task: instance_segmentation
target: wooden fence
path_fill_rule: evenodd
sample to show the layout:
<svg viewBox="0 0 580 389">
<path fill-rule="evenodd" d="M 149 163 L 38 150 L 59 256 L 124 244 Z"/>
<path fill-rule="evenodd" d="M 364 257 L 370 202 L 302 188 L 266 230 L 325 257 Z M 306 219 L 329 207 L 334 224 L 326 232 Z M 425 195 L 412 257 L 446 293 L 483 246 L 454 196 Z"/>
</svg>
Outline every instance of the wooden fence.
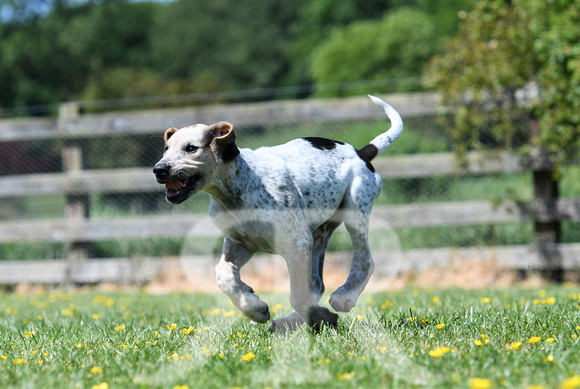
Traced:
<svg viewBox="0 0 580 389">
<path fill-rule="evenodd" d="M 63 195 L 68 199 L 63 218 L 36 220 L 0 220 L 0 244 L 15 242 L 64 242 L 68 250 L 67 258 L 59 260 L 0 261 L 0 284 L 41 283 L 148 282 L 158 273 L 162 263 L 161 258 L 87 258 L 85 247 L 87 242 L 184 236 L 216 237 L 220 234 L 205 214 L 139 216 L 104 219 L 90 219 L 88 196 L 100 193 L 155 192 L 162 193 L 152 174 L 151 168 L 137 168 L 102 170 L 83 170 L 81 149 L 74 144 L 77 140 L 120 134 L 162 133 L 166 127 L 228 120 L 238 125 L 282 124 L 383 118 L 384 114 L 364 98 L 275 102 L 158 110 L 81 115 L 77 104 L 64 104 L 58 119 L 0 120 L 0 142 L 46 139 L 64 139 L 62 152 L 63 172 L 0 177 L 0 200 L 9 197 Z M 389 227 L 450 226 L 533 221 L 536 233 L 536 244 L 521 246 L 408 250 L 401 252 L 399 260 L 387 268 L 379 270 L 384 274 L 395 274 L 406 270 L 445 265 L 456 258 L 493 258 L 498 266 L 512 269 L 575 270 L 580 269 L 580 244 L 559 244 L 560 221 L 565 220 L 580 221 L 580 199 L 560 199 L 551 177 L 551 166 L 542 155 L 521 158 L 511 154 L 502 154 L 490 159 L 476 153 L 468 154 L 468 168 L 459 172 L 452 153 L 381 157 L 372 163 L 384 179 L 504 173 L 534 171 L 534 200 L 526 203 L 505 201 L 498 205 L 486 201 L 416 204 L 373 208 L 371 230 Z M 439 96 L 435 94 L 400 94 L 388 96 L 388 101 L 399 110 L 403 118 L 435 115 Z M 374 259 L 387 264 L 390 253 L 374 252 Z"/>
</svg>

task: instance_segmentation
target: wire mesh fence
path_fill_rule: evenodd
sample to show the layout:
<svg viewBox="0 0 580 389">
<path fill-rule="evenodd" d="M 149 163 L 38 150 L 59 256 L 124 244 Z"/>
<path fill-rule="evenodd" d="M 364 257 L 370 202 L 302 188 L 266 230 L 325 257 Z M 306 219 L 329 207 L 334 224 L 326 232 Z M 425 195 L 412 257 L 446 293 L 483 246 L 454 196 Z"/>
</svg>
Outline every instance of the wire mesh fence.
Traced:
<svg viewBox="0 0 580 389">
<path fill-rule="evenodd" d="M 151 169 L 163 154 L 163 133 L 165 129 L 191 120 L 204 119 L 207 124 L 224 119 L 219 113 L 228 112 L 230 107 L 223 106 L 207 114 L 187 114 L 173 110 L 111 114 L 75 115 L 64 126 L 62 117 L 51 122 L 54 127 L 40 136 L 8 136 L 11 128 L 23 124 L 17 119 L 0 122 L 0 223 L 6 232 L 0 240 L 0 260 L 56 260 L 70 257 L 71 246 L 81 247 L 83 256 L 102 258 L 205 256 L 216 257 L 221 252 L 222 238 L 217 234 L 194 234 L 180 230 L 177 220 L 186 216 L 206 221 L 209 196 L 201 192 L 180 206 L 170 205 L 164 199 L 164 189 L 155 183 Z M 274 108 L 267 103 L 253 104 L 252 120 L 238 112 L 239 124 L 233 118 L 239 148 L 253 148 L 280 144 L 295 138 L 315 136 L 339 140 L 360 148 L 390 126 L 380 110 L 370 116 L 360 112 L 349 119 L 344 113 L 352 109 L 352 99 L 346 99 L 342 104 L 313 110 L 307 102 L 281 110 L 279 101 Z M 383 188 L 374 208 L 396 209 L 423 204 L 490 204 L 493 210 L 507 200 L 518 203 L 531 201 L 534 197 L 532 172 L 527 170 L 499 171 L 493 174 L 467 173 L 454 169 L 446 173 L 396 177 L 396 171 L 383 179 Z M 430 214 L 414 216 L 426 222 L 424 226 L 413 224 L 388 225 L 388 221 L 371 230 L 370 241 L 372 252 L 397 252 L 402 250 L 525 245 L 534 243 L 534 221 L 530 219 L 494 220 L 467 222 L 470 206 L 461 212 L 443 215 L 444 222 L 429 223 Z M 404 135 L 383 156 L 388 171 L 391 157 L 417 155 L 437 155 L 451 152 L 444 128 L 437 124 L 431 109 L 401 112 L 405 123 Z M 564 169 L 560 189 L 562 198 L 580 198 L 580 171 L 576 166 Z M 580 242 L 580 229 L 576 219 L 563 221 L 561 241 L 565 243 Z M 352 249 L 346 230 L 337 230 L 329 246 L 329 251 L 343 253 Z M 163 233 L 153 233 L 149 224 L 166 215 L 175 221 L 165 225 Z M 94 223 L 91 232 L 86 231 L 89 220 Z M 359 103 L 377 109 L 370 102 Z M 144 130 L 139 123 L 149 123 Z M 286 120 L 277 121 L 278 114 Z M 83 124 L 86 118 L 92 125 Z"/>
</svg>

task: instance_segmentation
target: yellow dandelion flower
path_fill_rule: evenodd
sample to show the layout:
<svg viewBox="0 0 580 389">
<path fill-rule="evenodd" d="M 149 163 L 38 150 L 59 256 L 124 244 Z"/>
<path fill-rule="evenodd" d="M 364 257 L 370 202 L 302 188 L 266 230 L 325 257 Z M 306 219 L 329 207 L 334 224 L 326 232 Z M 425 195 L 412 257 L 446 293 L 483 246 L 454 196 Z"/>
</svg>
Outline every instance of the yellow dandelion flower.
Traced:
<svg viewBox="0 0 580 389">
<path fill-rule="evenodd" d="M 358 315 L 357 318 L 358 321 L 362 321 L 364 319 L 365 315 Z"/>
<path fill-rule="evenodd" d="M 485 303 L 486 303 L 486 304 L 491 302 L 491 299 L 487 297 L 483 297 L 479 299 L 481 301 L 479 302 Z"/>
<path fill-rule="evenodd" d="M 174 330 L 177 326 L 177 324 L 173 323 L 171 324 L 166 325 L 166 328 L 169 330 Z"/>
<path fill-rule="evenodd" d="M 509 349 L 518 350 L 519 350 L 522 344 L 522 342 L 520 341 L 516 342 L 512 342 L 509 347 Z"/>
<path fill-rule="evenodd" d="M 551 305 L 555 303 L 556 301 L 557 300 L 553 297 L 550 297 L 546 299 L 546 304 Z"/>
<path fill-rule="evenodd" d="M 226 311 L 228 312 L 224 312 L 223 315 L 225 317 L 231 317 L 235 315 L 235 311 Z"/>
<path fill-rule="evenodd" d="M 37 363 L 39 365 L 43 364 L 44 362 L 44 360 L 38 360 Z"/>
<path fill-rule="evenodd" d="M 94 314 L 93 313 L 92 318 L 96 320 L 96 319 L 100 319 L 101 317 L 101 315 L 99 314 Z"/>
<path fill-rule="evenodd" d="M 188 389 L 190 388 L 186 385 L 177 385 L 172 388 L 174 389 Z"/>
<path fill-rule="evenodd" d="M 575 375 L 561 382 L 560 387 L 563 389 L 571 389 L 576 388 L 580 386 L 580 375 Z"/>
<path fill-rule="evenodd" d="M 24 364 L 28 363 L 28 360 L 26 359 L 16 358 L 18 359 L 13 359 L 13 363 L 18 365 L 19 364 Z"/>
<path fill-rule="evenodd" d="M 530 343 L 536 343 L 540 342 L 541 338 L 542 337 L 532 337 L 530 338 L 525 342 Z"/>
<path fill-rule="evenodd" d="M 283 308 L 283 304 L 277 303 L 279 304 L 276 304 L 271 307 L 271 311 L 272 313 L 276 313 L 279 310 Z"/>
<path fill-rule="evenodd" d="M 531 386 L 527 386 L 526 389 L 544 389 L 544 387 L 540 385 L 529 385 Z"/>
<path fill-rule="evenodd" d="M 115 327 L 114 330 L 118 332 L 125 330 L 126 327 L 125 324 L 122 324 L 122 325 Z"/>
<path fill-rule="evenodd" d="M 553 355 L 549 354 L 551 355 L 549 355 L 545 358 L 543 360 L 544 363 L 549 362 L 553 362 L 554 358 Z"/>
<path fill-rule="evenodd" d="M 474 344 L 478 346 L 482 346 L 487 344 L 489 343 L 489 339 L 484 338 L 481 340 L 479 339 L 474 341 Z"/>
<path fill-rule="evenodd" d="M 181 330 L 182 333 L 187 335 L 188 334 L 192 332 L 194 328 L 191 326 L 187 327 L 189 328 L 185 328 Z"/>
<path fill-rule="evenodd" d="M 103 369 L 101 367 L 95 366 L 91 368 L 90 373 L 93 374 L 97 374 L 103 372 Z"/>
<path fill-rule="evenodd" d="M 36 333 L 33 331 L 28 332 L 24 333 L 24 336 L 28 338 L 29 337 L 30 337 Z"/>
<path fill-rule="evenodd" d="M 548 338 L 544 341 L 548 343 L 553 343 L 555 340 L 555 338 L 551 337 L 549 338 Z"/>
<path fill-rule="evenodd" d="M 432 357 L 437 358 L 439 358 L 450 351 L 450 348 L 448 347 L 439 347 L 437 348 L 429 351 L 429 355 Z"/>
<path fill-rule="evenodd" d="M 90 389 L 109 389 L 109 385 L 105 382 L 103 382 L 97 385 L 92 386 L 92 388 Z"/>
<path fill-rule="evenodd" d="M 432 300 L 433 303 L 439 303 L 440 299 L 439 297 L 433 297 Z"/>
<path fill-rule="evenodd" d="M 339 381 L 351 381 L 353 380 L 355 375 L 354 372 L 346 372 L 341 374 L 337 377 Z"/>
<path fill-rule="evenodd" d="M 577 335 L 576 334 L 572 334 L 571 337 L 572 339 L 576 339 L 577 337 Z"/>
<path fill-rule="evenodd" d="M 68 308 L 66 308 L 61 311 L 62 315 L 67 316 L 73 316 L 74 313 L 72 309 Z"/>
<path fill-rule="evenodd" d="M 1 357 L 0 355 L 0 359 L 5 360 L 9 359 L 8 358 L 6 355 L 2 355 Z"/>
<path fill-rule="evenodd" d="M 394 303 L 394 302 L 388 299 L 386 299 L 384 303 L 381 306 L 382 309 L 385 309 L 395 304 Z"/>
<path fill-rule="evenodd" d="M 244 361 L 252 361 L 250 360 L 254 359 L 255 355 L 251 350 L 250 352 L 244 355 L 243 355 L 241 359 Z"/>
<path fill-rule="evenodd" d="M 473 378 L 470 383 L 470 388 L 475 389 L 485 389 L 490 388 L 492 387 L 492 383 L 489 379 L 481 378 Z"/>
</svg>

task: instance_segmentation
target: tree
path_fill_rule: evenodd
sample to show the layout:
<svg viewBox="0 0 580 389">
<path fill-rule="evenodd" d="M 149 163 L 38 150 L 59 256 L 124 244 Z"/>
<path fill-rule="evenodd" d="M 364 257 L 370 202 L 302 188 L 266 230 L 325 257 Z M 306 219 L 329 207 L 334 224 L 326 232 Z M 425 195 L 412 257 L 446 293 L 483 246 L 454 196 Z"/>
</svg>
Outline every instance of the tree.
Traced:
<svg viewBox="0 0 580 389">
<path fill-rule="evenodd" d="M 305 0 L 294 1 L 291 6 L 288 2 L 281 0 L 266 1 L 244 0 L 235 1 L 219 0 L 210 1 L 196 0 L 177 0 L 167 6 L 157 19 L 156 27 L 152 34 L 152 55 L 154 59 L 155 69 L 168 78 L 176 78 L 195 83 L 200 87 L 225 89 L 270 87 L 278 85 L 288 70 L 289 64 L 286 52 L 293 38 L 289 32 L 291 23 L 296 19 L 297 11 Z"/>
<path fill-rule="evenodd" d="M 366 80 L 377 80 L 390 78 L 413 77 L 419 77 L 423 64 L 436 52 L 438 45 L 438 39 L 435 33 L 435 27 L 428 15 L 421 11 L 409 8 L 400 8 L 392 12 L 387 13 L 383 19 L 378 21 L 360 21 L 354 22 L 343 28 L 336 29 L 330 38 L 314 50 L 311 69 L 315 82 L 319 84 Z"/>
<path fill-rule="evenodd" d="M 434 59 L 427 70 L 426 85 L 442 92 L 444 105 L 454 110 L 448 128 L 455 149 L 461 157 L 469 149 L 507 148 L 523 148 L 527 151 L 530 146 L 543 146 L 551 152 L 554 162 L 561 163 L 577 155 L 580 144 L 580 28 L 580 0 L 527 1 L 523 0 L 489 0 L 477 2 L 474 11 L 463 15 L 464 19 L 457 35 L 447 42 L 444 54 Z M 539 91 L 538 96 L 527 102 L 535 90 Z"/>
</svg>

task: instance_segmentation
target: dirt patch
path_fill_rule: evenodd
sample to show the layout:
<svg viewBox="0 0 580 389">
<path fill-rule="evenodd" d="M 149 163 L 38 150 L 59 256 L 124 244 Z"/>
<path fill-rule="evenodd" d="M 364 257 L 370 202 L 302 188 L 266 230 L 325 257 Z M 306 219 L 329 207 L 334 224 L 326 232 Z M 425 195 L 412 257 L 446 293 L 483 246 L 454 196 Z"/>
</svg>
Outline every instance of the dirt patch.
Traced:
<svg viewBox="0 0 580 389">
<path fill-rule="evenodd" d="M 414 287 L 465 288 L 481 288 L 519 286 L 524 287 L 539 287 L 548 283 L 536 272 L 521 272 L 499 268 L 492 258 L 485 259 L 475 258 L 470 260 L 460 259 L 450 262 L 447 266 L 418 270 L 408 270 L 400 274 L 387 276 L 373 275 L 365 290 L 376 291 Z M 176 290 L 189 291 L 217 292 L 219 289 L 216 284 L 213 266 L 186 267 L 188 271 L 184 271 L 184 267 L 179 259 L 167 260 L 159 275 L 146 287 L 147 291 L 154 293 L 163 293 Z M 243 281 L 258 291 L 289 292 L 289 280 L 285 262 L 280 256 L 258 256 L 242 269 L 241 276 Z M 334 290 L 344 283 L 348 275 L 348 267 L 343 260 L 328 260 L 324 272 L 325 287 L 329 291 Z M 573 277 L 566 281 L 577 282 Z"/>
</svg>

